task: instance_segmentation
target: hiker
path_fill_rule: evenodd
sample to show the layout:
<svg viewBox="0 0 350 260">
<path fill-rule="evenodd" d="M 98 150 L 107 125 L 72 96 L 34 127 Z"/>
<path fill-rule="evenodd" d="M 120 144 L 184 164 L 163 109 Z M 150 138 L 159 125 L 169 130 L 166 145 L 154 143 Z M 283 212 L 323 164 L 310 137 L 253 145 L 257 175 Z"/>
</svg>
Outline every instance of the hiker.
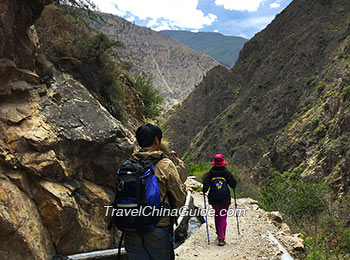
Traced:
<svg viewBox="0 0 350 260">
<path fill-rule="evenodd" d="M 215 223 L 216 231 L 218 238 L 218 245 L 223 247 L 226 243 L 225 238 L 227 222 L 227 213 L 231 200 L 230 191 L 228 185 L 234 190 L 236 186 L 236 181 L 233 175 L 230 171 L 226 169 L 227 162 L 224 160 L 224 156 L 221 154 L 216 154 L 212 163 L 214 165 L 208 173 L 204 176 L 203 185 L 203 191 L 204 197 L 209 188 L 208 200 L 209 198 L 209 204 L 214 208 L 215 212 Z"/>
<path fill-rule="evenodd" d="M 180 179 L 175 165 L 170 159 L 166 158 L 160 159 L 164 156 L 163 152 L 160 149 L 162 137 L 162 132 L 160 128 L 151 124 L 146 124 L 139 127 L 136 132 L 136 140 L 142 149 L 135 153 L 132 157 L 138 160 L 144 160 L 161 159 L 154 166 L 154 173 L 158 182 L 161 201 L 169 207 L 173 209 L 178 209 L 184 205 L 186 194 Z M 175 259 L 173 244 L 173 223 L 169 216 L 163 216 L 155 226 L 146 227 L 144 232 L 124 232 L 125 236 L 125 247 L 127 254 L 129 260 L 170 260 Z"/>
</svg>

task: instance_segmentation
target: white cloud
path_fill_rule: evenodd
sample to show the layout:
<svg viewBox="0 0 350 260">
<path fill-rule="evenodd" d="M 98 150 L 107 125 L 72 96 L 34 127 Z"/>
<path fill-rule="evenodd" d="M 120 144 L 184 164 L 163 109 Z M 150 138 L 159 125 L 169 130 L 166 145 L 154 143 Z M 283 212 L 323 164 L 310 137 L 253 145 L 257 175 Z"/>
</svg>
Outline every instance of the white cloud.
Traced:
<svg viewBox="0 0 350 260">
<path fill-rule="evenodd" d="M 153 20 L 152 28 L 154 29 L 164 25 L 163 21 L 168 21 L 167 26 L 174 27 L 197 29 L 201 29 L 205 25 L 210 25 L 217 20 L 217 15 L 211 14 L 205 15 L 201 10 L 197 9 L 198 0 L 149 0 L 145 1 L 141 0 L 94 0 L 95 4 L 102 10 L 100 11 L 116 14 L 118 11 L 123 14 L 130 14 L 142 20 L 149 19 Z"/>
<path fill-rule="evenodd" d="M 156 21 L 158 20 L 157 19 L 153 19 L 149 21 L 146 26 L 150 28 L 158 25 L 160 23 Z"/>
<path fill-rule="evenodd" d="M 276 2 L 270 4 L 270 8 L 279 8 L 280 7 L 280 3 Z"/>
<path fill-rule="evenodd" d="M 259 7 L 262 2 L 267 1 L 265 0 L 215 0 L 215 4 L 218 5 L 223 5 L 225 9 L 231 10 L 242 11 L 246 11 L 253 12 L 257 11 Z"/>
<path fill-rule="evenodd" d="M 214 32 L 219 33 L 219 30 L 217 29 L 215 30 L 214 31 Z"/>
<path fill-rule="evenodd" d="M 154 26 L 152 29 L 156 31 L 167 30 L 172 30 L 172 29 L 169 25 L 169 24 L 163 21 L 162 23 L 161 21 L 161 24 Z"/>
<path fill-rule="evenodd" d="M 262 17 L 255 17 L 239 20 L 233 21 L 232 23 L 236 26 L 240 28 L 256 28 L 254 29 L 260 30 L 264 29 L 275 17 L 276 16 L 264 16 Z"/>
<path fill-rule="evenodd" d="M 247 30 L 258 32 L 265 28 L 275 17 L 276 16 L 264 16 L 260 17 L 252 17 L 235 20 L 231 21 L 225 26 L 237 28 L 236 34 L 235 35 L 241 36 L 248 39 L 252 37 L 252 36 L 247 34 Z"/>
<path fill-rule="evenodd" d="M 135 17 L 131 16 L 126 18 L 129 22 L 134 22 L 135 21 Z"/>
<path fill-rule="evenodd" d="M 93 0 L 93 1 L 99 9 L 101 12 L 108 13 L 123 17 L 127 14 L 126 13 L 121 11 L 117 9 L 114 3 L 116 1 L 110 0 Z"/>
<path fill-rule="evenodd" d="M 191 32 L 196 33 L 200 32 L 198 31 L 200 30 L 191 30 Z"/>
</svg>

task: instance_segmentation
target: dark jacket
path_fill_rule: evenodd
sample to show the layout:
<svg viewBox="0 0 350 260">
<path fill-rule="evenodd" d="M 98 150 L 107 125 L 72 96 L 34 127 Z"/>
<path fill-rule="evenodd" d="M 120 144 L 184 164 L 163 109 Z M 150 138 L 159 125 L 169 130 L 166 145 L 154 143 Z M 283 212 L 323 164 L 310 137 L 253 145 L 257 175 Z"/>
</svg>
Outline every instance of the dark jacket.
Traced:
<svg viewBox="0 0 350 260">
<path fill-rule="evenodd" d="M 216 177 L 222 177 L 226 180 L 226 184 L 232 188 L 233 190 L 236 186 L 236 181 L 232 173 L 223 166 L 224 167 L 218 167 L 214 166 L 205 176 L 203 182 L 203 192 L 206 193 L 210 187 L 212 179 Z M 211 197 L 211 194 L 209 190 L 208 200 L 209 198 L 209 204 L 212 205 L 229 205 L 231 202 L 231 197 L 229 192 L 224 200 L 216 201 Z"/>
</svg>

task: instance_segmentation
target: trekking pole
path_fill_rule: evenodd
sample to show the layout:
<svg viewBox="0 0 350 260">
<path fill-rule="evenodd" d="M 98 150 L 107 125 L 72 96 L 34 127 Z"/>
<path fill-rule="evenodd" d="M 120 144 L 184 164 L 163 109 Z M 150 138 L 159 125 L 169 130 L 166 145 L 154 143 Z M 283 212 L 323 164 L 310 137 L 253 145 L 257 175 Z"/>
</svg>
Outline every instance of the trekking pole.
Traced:
<svg viewBox="0 0 350 260">
<path fill-rule="evenodd" d="M 234 189 L 234 194 L 235 208 L 235 212 L 237 224 L 237 227 L 238 235 L 240 235 L 239 224 L 239 222 L 237 212 L 237 207 L 236 196 L 235 187 Z"/>
<path fill-rule="evenodd" d="M 207 211 L 206 212 L 206 217 L 205 215 L 206 223 L 206 228 L 207 234 L 208 244 L 210 244 L 209 233 L 208 226 Z M 204 199 L 204 205 L 205 209 L 207 209 L 206 202 L 206 196 L 204 192 L 203 191 Z"/>
</svg>

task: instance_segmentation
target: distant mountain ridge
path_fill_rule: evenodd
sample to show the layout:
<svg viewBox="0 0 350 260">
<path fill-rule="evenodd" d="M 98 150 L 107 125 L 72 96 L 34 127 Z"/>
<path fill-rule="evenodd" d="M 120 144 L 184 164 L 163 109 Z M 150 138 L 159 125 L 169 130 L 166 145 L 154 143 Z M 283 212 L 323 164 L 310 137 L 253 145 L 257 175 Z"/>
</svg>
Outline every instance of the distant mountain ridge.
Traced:
<svg viewBox="0 0 350 260">
<path fill-rule="evenodd" d="M 292 172 L 297 166 L 304 176 L 317 176 L 318 180 L 330 175 L 340 190 L 348 190 L 350 186 L 350 100 L 350 7 L 347 0 L 322 1 L 318 0 L 295 0 L 277 16 L 272 23 L 246 43 L 235 66 L 230 71 L 222 65 L 212 69 L 198 86 L 169 119 L 166 124 L 167 136 L 174 150 L 193 161 L 210 161 L 215 153 L 223 153 L 229 161 L 235 162 L 239 169 L 258 179 L 268 175 L 271 168 L 284 172 Z"/>
<path fill-rule="evenodd" d="M 169 108 L 174 105 L 184 100 L 200 82 L 206 73 L 212 68 L 219 64 L 216 60 L 203 53 L 198 52 L 182 44 L 170 37 L 147 28 L 135 25 L 120 17 L 108 14 L 102 14 L 107 24 L 98 26 L 98 29 L 106 34 L 110 38 L 121 41 L 126 47 L 118 49 L 118 55 L 122 56 L 129 60 L 133 61 L 132 73 L 137 74 L 144 71 L 152 74 L 154 85 L 165 99 L 165 108 Z"/>
<path fill-rule="evenodd" d="M 168 30 L 164 30 L 159 32 L 173 38 L 181 42 L 185 45 L 197 51 L 202 52 L 212 57 L 216 60 L 222 64 L 232 68 L 239 56 L 239 53 L 243 46 L 248 40 L 244 38 L 235 36 L 226 36 L 219 33 L 213 32 L 196 32 Z"/>
</svg>

